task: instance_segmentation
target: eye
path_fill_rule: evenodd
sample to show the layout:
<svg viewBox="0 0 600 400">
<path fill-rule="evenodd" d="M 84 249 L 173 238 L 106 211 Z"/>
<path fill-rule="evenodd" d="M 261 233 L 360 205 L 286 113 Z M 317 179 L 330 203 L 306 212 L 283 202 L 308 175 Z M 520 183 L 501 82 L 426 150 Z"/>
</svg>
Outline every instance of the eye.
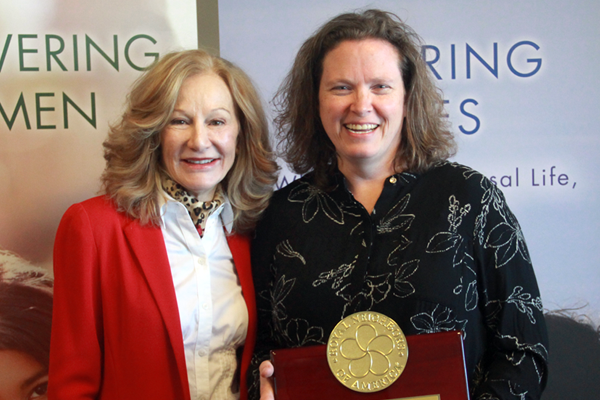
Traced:
<svg viewBox="0 0 600 400">
<path fill-rule="evenodd" d="M 170 121 L 170 125 L 183 125 L 187 124 L 187 121 L 185 119 L 181 118 L 174 118 Z"/>
<path fill-rule="evenodd" d="M 220 126 L 225 125 L 225 121 L 221 119 L 214 119 L 209 121 L 209 125 L 216 126 Z"/>
<path fill-rule="evenodd" d="M 390 93 L 393 89 L 391 88 L 393 87 L 388 84 L 383 83 L 379 83 L 372 86 L 372 91 L 376 94 L 385 94 Z"/>
<path fill-rule="evenodd" d="M 345 91 L 350 90 L 350 87 L 347 85 L 340 85 L 333 87 L 333 90 L 338 91 Z"/>
<path fill-rule="evenodd" d="M 46 398 L 47 388 L 48 383 L 46 381 L 34 387 L 30 394 L 28 398 L 28 400 L 37 399 L 41 400 Z"/>
<path fill-rule="evenodd" d="M 377 83 L 372 86 L 373 89 L 378 90 L 383 90 L 392 89 L 392 87 L 390 84 L 386 83 Z"/>
</svg>

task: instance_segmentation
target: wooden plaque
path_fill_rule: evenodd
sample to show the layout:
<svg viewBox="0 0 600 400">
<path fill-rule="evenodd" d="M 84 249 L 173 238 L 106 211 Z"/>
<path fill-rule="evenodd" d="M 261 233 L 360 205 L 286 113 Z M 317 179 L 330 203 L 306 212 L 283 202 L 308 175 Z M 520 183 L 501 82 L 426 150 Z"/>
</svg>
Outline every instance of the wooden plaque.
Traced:
<svg viewBox="0 0 600 400">
<path fill-rule="evenodd" d="M 362 393 L 349 389 L 341 384 L 333 374 L 327 362 L 325 345 L 271 351 L 271 360 L 275 369 L 274 379 L 276 400 L 294 400 L 298 399 L 325 400 L 339 399 L 348 400 L 360 399 L 369 400 L 469 400 L 468 386 L 464 360 L 463 341 L 460 332 L 447 332 L 408 336 L 406 337 L 409 354 L 408 362 L 399 378 L 391 385 L 385 389 L 371 393 Z"/>
</svg>

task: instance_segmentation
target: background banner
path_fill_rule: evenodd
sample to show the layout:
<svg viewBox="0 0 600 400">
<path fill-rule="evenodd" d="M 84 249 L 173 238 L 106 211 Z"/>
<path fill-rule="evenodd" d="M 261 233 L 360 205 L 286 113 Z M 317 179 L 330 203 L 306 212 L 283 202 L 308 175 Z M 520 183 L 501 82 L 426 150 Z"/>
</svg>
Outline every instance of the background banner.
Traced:
<svg viewBox="0 0 600 400">
<path fill-rule="evenodd" d="M 65 0 L 25 0 L 17 2 L 5 1 L 0 4 L 0 249 L 10 250 L 35 264 L 50 268 L 55 231 L 63 213 L 69 205 L 93 196 L 99 189 L 99 177 L 104 167 L 101 145 L 107 134 L 109 123 L 116 121 L 122 110 L 126 94 L 133 80 L 160 55 L 172 50 L 197 47 L 196 3 L 183 0 L 117 1 Z"/>
<path fill-rule="evenodd" d="M 600 12 L 600 2 L 575 0 L 567 5 L 561 1 L 516 1 L 484 2 L 472 0 L 437 1 L 431 0 L 379 1 L 331 0 L 279 1 L 276 8 L 267 0 L 220 0 L 221 55 L 239 64 L 254 78 L 267 100 L 271 98 L 287 72 L 299 47 L 323 22 L 340 13 L 362 8 L 379 8 L 394 12 L 417 31 L 425 41 L 424 56 L 439 86 L 444 91 L 446 106 L 459 146 L 455 160 L 483 172 L 501 188 L 522 226 L 536 271 L 545 307 L 550 310 L 583 307 L 580 311 L 600 323 L 600 253 L 598 249 L 600 233 L 600 212 L 597 199 L 600 193 L 600 181 L 596 175 L 600 169 L 600 114 L 597 108 L 600 98 L 600 84 L 597 76 L 600 57 L 600 26 L 596 20 Z M 280 185 L 297 178 L 287 171 L 280 179 Z"/>
<path fill-rule="evenodd" d="M 182 0 L 121 1 L 117 0 L 24 0 L 0 2 L 0 332 L 0 398 L 46 398 L 52 307 L 52 252 L 55 233 L 63 213 L 72 204 L 93 196 L 99 191 L 99 178 L 104 166 L 102 146 L 110 124 L 118 119 L 131 83 L 161 55 L 171 50 L 197 47 L 196 3 Z"/>
</svg>

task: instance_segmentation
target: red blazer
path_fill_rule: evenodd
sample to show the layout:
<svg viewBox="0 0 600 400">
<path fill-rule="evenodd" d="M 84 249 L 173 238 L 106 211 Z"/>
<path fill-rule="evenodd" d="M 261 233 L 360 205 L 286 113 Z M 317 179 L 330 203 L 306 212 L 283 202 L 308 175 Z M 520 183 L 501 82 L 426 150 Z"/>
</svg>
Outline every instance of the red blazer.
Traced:
<svg viewBox="0 0 600 400">
<path fill-rule="evenodd" d="M 57 233 L 54 252 L 54 267 L 55 279 L 53 321 L 50 356 L 48 395 L 50 399 L 64 400 L 75 399 L 162 399 L 190 399 L 179 313 L 170 269 L 161 229 L 154 226 L 141 226 L 137 221 L 120 212 L 102 195 L 71 206 L 64 215 Z M 248 237 L 231 235 L 228 240 L 249 312 L 249 327 L 241 361 L 241 399 L 247 398 L 246 374 L 253 350 L 256 333 L 256 307 L 250 267 L 250 241 Z"/>
</svg>

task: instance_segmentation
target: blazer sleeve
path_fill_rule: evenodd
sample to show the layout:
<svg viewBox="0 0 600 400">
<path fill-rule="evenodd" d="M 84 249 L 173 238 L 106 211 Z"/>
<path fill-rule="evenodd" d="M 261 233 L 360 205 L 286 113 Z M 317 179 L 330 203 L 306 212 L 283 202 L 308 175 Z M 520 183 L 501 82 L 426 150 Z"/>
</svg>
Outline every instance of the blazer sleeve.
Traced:
<svg viewBox="0 0 600 400">
<path fill-rule="evenodd" d="M 54 250 L 54 269 L 55 279 L 52 334 L 51 339 L 48 395 L 50 399 L 96 399 L 100 387 L 102 364 L 103 330 L 100 294 L 100 276 L 98 250 L 89 216 L 81 203 L 70 207 L 64 215 L 57 232 Z"/>
</svg>

